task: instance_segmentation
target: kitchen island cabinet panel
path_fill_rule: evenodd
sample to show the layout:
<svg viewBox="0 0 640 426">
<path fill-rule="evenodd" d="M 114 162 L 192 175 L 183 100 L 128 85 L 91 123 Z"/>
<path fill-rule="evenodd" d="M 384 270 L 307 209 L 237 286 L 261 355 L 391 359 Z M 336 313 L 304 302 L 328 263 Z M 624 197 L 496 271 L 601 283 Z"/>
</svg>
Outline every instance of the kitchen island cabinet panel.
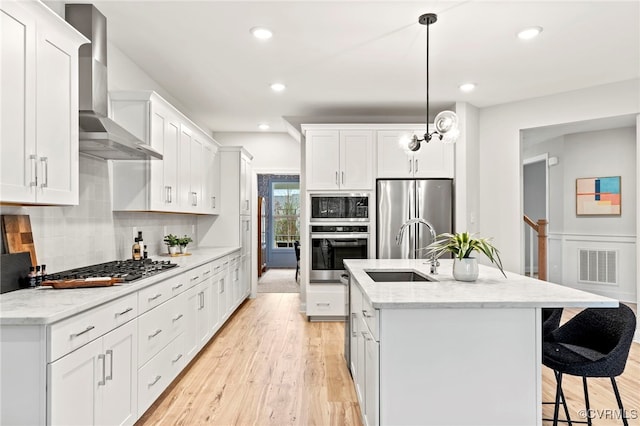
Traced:
<svg viewBox="0 0 640 426">
<path fill-rule="evenodd" d="M 0 4 L 1 65 L 2 90 L 0 94 L 0 120 L 2 124 L 0 139 L 0 193 L 2 202 L 29 204 L 77 205 L 79 197 L 78 60 L 78 47 L 89 41 L 40 2 L 26 2 L 4 1 Z"/>
</svg>

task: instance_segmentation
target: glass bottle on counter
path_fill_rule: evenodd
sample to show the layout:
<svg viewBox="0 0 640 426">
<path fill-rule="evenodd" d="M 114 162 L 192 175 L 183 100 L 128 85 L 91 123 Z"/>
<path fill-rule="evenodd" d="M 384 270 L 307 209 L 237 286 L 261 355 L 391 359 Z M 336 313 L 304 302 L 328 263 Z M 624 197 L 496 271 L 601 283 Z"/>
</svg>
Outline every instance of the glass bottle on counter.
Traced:
<svg viewBox="0 0 640 426">
<path fill-rule="evenodd" d="M 136 237 L 134 240 L 134 243 L 132 247 L 132 256 L 133 260 L 140 260 L 141 258 L 141 251 L 139 241 L 140 240 Z"/>
<path fill-rule="evenodd" d="M 35 267 L 31 265 L 30 270 L 28 276 L 28 287 L 31 288 L 35 288 L 36 286 L 36 276 Z"/>
</svg>

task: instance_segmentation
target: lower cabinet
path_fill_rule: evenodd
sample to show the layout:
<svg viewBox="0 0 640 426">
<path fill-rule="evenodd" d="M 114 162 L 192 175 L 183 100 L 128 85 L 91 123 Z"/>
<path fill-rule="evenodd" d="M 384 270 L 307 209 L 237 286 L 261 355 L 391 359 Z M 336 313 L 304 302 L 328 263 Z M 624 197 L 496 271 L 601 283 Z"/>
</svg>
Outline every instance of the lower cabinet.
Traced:
<svg viewBox="0 0 640 426">
<path fill-rule="evenodd" d="M 137 321 L 133 320 L 48 365 L 48 416 L 52 425 L 88 425 L 92 424 L 119 425 L 134 424 L 137 419 L 137 342 Z"/>
<path fill-rule="evenodd" d="M 306 312 L 309 317 L 346 317 L 348 314 L 346 307 L 346 290 L 344 285 L 338 283 L 336 284 L 311 284 L 307 293 L 307 303 Z"/>
</svg>

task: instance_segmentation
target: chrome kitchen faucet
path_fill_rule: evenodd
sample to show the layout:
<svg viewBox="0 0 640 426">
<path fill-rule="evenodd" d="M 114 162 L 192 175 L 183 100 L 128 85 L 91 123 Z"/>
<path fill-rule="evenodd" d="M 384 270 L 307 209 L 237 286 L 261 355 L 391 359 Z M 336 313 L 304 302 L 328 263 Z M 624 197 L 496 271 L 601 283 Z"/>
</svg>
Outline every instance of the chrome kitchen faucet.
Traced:
<svg viewBox="0 0 640 426">
<path fill-rule="evenodd" d="M 421 218 L 415 218 L 407 221 L 402 224 L 398 233 L 396 236 L 396 244 L 399 245 L 401 244 L 405 229 L 410 225 L 416 224 L 416 223 L 424 225 L 429 229 L 431 236 L 432 243 L 436 240 L 436 234 L 435 229 L 432 224 L 425 220 Z M 430 269 L 430 273 L 435 275 L 437 272 L 437 266 L 439 266 L 439 263 L 434 253 L 431 254 Z"/>
</svg>

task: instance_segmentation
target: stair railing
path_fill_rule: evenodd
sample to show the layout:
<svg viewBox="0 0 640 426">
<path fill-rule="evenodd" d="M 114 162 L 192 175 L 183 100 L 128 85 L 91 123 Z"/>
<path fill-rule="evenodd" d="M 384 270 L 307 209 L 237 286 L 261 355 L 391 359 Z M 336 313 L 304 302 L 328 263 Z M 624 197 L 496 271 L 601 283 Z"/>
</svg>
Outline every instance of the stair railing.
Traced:
<svg viewBox="0 0 640 426">
<path fill-rule="evenodd" d="M 524 215 L 524 221 L 529 227 L 529 244 L 530 248 L 529 253 L 530 275 L 533 276 L 533 251 L 533 238 L 534 230 L 537 235 L 538 241 L 538 279 L 545 281 L 547 280 L 547 236 L 546 229 L 548 222 L 546 219 L 539 219 L 537 223 L 532 220 L 526 215 Z"/>
</svg>

